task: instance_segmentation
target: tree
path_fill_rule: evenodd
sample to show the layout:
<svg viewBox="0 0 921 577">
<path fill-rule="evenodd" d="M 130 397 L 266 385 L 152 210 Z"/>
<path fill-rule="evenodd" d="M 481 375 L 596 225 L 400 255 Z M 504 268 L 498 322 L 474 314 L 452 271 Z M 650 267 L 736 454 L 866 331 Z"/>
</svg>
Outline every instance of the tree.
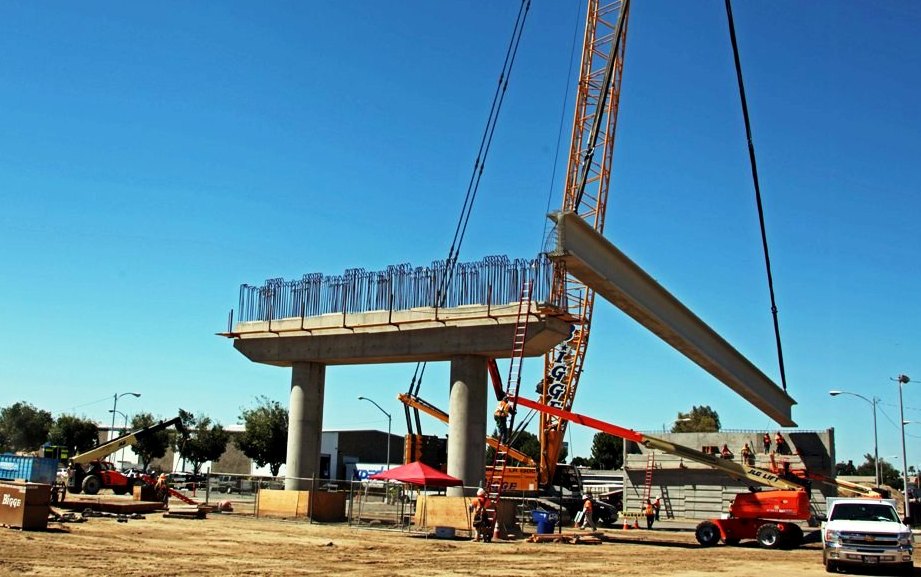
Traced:
<svg viewBox="0 0 921 577">
<path fill-rule="evenodd" d="M 689 413 L 683 413 L 679 412 L 676 421 L 671 430 L 672 433 L 693 432 L 718 432 L 721 427 L 719 416 L 713 409 L 708 406 L 693 406 Z"/>
<path fill-rule="evenodd" d="M 852 460 L 850 460 L 846 463 L 836 463 L 836 475 L 851 476 L 857 475 L 857 469 L 854 465 Z M 875 478 L 875 469 L 873 474 Z"/>
<path fill-rule="evenodd" d="M 164 457 L 170 444 L 170 431 L 163 429 L 154 433 L 146 435 L 134 442 L 131 446 L 132 451 L 140 458 L 142 469 L 147 470 L 151 461 Z M 150 413 L 138 413 L 132 418 L 131 425 L 133 432 L 156 424 L 160 422 L 154 418 Z"/>
<path fill-rule="evenodd" d="M 273 476 L 277 476 L 281 465 L 287 460 L 288 411 L 279 403 L 271 400 L 264 396 L 260 396 L 256 398 L 259 405 L 253 409 L 241 408 L 240 422 L 246 426 L 244 432 L 236 437 L 235 444 L 243 453 L 261 467 L 268 465 Z"/>
<path fill-rule="evenodd" d="M 217 460 L 225 451 L 230 436 L 219 423 L 213 423 L 209 417 L 203 415 L 195 416 L 191 413 L 180 409 L 179 415 L 188 435 L 173 436 L 174 447 L 180 455 L 191 463 L 195 474 L 199 474 L 201 465 L 206 462 Z"/>
<path fill-rule="evenodd" d="M 39 410 L 30 404 L 23 402 L 18 402 L 10 406 L 0 409 L 0 436 L 3 440 L 5 450 L 18 451 L 36 451 L 48 438 L 48 434 L 53 422 L 51 412 Z"/>
<path fill-rule="evenodd" d="M 584 457 L 579 456 L 573 458 L 570 463 L 571 466 L 576 467 L 581 467 L 594 468 L 591 460 Z"/>
<path fill-rule="evenodd" d="M 70 451 L 70 455 L 75 455 L 96 446 L 99 438 L 99 430 L 97 424 L 90 420 L 73 415 L 61 414 L 54 422 L 49 432 L 48 440 L 51 444 L 65 447 Z"/>
<path fill-rule="evenodd" d="M 592 468 L 605 470 L 618 469 L 623 466 L 623 439 L 603 432 L 599 432 L 594 435 L 591 450 L 591 463 Z"/>
</svg>

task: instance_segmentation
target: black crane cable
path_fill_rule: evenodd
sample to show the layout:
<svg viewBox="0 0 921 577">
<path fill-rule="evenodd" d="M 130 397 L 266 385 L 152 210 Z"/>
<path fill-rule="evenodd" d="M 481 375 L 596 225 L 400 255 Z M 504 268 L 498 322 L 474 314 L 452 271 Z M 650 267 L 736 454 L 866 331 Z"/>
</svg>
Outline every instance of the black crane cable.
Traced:
<svg viewBox="0 0 921 577">
<path fill-rule="evenodd" d="M 445 301 L 448 284 L 451 280 L 475 200 L 498 119 L 521 38 L 526 18 L 529 12 L 530 0 L 522 0 L 499 78 L 489 114 L 466 193 L 463 205 L 446 261 L 446 268 L 438 296 L 440 305 Z"/>
<path fill-rule="evenodd" d="M 515 59 L 523 32 L 525 22 L 529 11 L 531 0 L 522 0 L 497 84 L 489 114 L 477 154 L 459 218 L 445 264 L 445 270 L 436 297 L 436 306 L 443 306 L 447 298 L 447 290 L 452 278 L 470 217 L 489 151 Z M 410 386 L 411 394 L 415 395 L 420 387 L 426 363 L 417 363 L 417 367 Z"/>
<path fill-rule="evenodd" d="M 787 388 L 778 316 L 778 310 L 776 304 L 764 216 L 753 141 L 738 49 L 731 6 L 731 0 L 725 0 L 725 4 L 727 15 L 742 108 L 745 125 L 748 148 L 756 198 L 768 284 L 770 295 L 773 320 L 781 381 L 785 392 Z"/>
</svg>

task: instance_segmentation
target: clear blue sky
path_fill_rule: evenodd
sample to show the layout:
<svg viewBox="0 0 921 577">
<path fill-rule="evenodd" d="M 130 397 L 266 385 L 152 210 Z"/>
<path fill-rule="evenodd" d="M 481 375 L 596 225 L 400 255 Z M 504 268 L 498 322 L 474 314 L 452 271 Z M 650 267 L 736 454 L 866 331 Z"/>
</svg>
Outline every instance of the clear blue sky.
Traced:
<svg viewBox="0 0 921 577">
<path fill-rule="evenodd" d="M 181 407 L 231 425 L 259 394 L 287 404 L 290 371 L 251 364 L 220 336 L 241 284 L 400 263 L 425 264 L 446 255 L 487 114 L 518 2 L 404 2 L 312 3 L 169 2 L 141 5 L 4 2 L 0 8 L 0 271 L 4 328 L 0 337 L 0 407 L 24 400 L 56 414 L 70 412 L 108 423 L 113 394 L 137 390 L 142 398 L 123 397 L 118 410 L 170 417 Z M 921 5 L 909 2 L 737 2 L 734 7 L 761 179 L 794 419 L 805 429 L 836 428 L 839 461 L 872 452 L 871 406 L 854 397 L 829 398 L 830 388 L 880 396 L 880 455 L 899 465 L 898 386 L 890 379 L 903 372 L 917 380 L 905 387 L 906 419 L 921 421 L 921 167 L 921 42 Z M 631 18 L 606 235 L 775 380 L 779 380 L 758 225 L 723 2 L 636 2 Z M 532 258 L 541 248 L 547 209 L 560 206 L 563 151 L 555 150 L 563 113 L 568 136 L 572 98 L 566 93 L 573 36 L 582 26 L 579 2 L 534 1 L 464 248 L 464 261 L 495 254 Z M 776 428 L 772 421 L 609 304 L 599 300 L 576 410 L 638 430 L 660 430 L 693 405 L 711 405 L 725 428 Z M 409 387 L 413 364 L 328 369 L 324 427 L 386 429 L 384 415 L 356 396 L 369 396 L 392 412 L 394 433 L 406 432 L 397 394 Z M 447 408 L 447 365 L 429 365 L 421 394 L 435 404 Z M 587 456 L 593 431 L 572 427 L 572 454 Z M 909 425 L 909 463 L 921 463 L 921 425 Z M 537 381 L 541 361 L 526 362 L 524 383 Z M 446 426 L 426 420 L 423 432 L 444 435 Z"/>
</svg>

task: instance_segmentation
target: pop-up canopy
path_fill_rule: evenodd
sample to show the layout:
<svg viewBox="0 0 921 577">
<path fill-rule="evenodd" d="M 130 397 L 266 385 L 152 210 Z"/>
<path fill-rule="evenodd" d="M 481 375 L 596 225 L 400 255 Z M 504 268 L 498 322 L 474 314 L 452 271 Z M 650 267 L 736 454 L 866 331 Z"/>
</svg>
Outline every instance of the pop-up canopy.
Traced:
<svg viewBox="0 0 921 577">
<path fill-rule="evenodd" d="M 390 470 L 382 471 L 369 477 L 371 480 L 388 480 L 402 482 L 420 486 L 435 487 L 446 487 L 463 485 L 463 481 L 435 469 L 421 462 L 417 461 Z"/>
</svg>

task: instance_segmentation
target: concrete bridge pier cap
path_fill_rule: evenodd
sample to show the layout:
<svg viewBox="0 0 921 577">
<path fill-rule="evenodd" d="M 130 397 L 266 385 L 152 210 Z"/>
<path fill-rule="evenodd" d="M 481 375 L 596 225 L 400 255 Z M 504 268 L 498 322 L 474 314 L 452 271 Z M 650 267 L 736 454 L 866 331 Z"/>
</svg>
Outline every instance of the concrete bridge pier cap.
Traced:
<svg viewBox="0 0 921 577">
<path fill-rule="evenodd" d="M 484 476 L 485 458 L 484 439 L 487 433 L 486 428 L 487 388 L 487 366 L 485 357 L 472 355 L 460 355 L 451 358 L 450 377 L 449 412 L 450 416 L 447 449 L 447 473 L 464 481 L 464 485 L 470 487 L 478 485 Z M 449 496 L 463 496 L 464 487 L 452 487 L 447 490 Z"/>
</svg>

